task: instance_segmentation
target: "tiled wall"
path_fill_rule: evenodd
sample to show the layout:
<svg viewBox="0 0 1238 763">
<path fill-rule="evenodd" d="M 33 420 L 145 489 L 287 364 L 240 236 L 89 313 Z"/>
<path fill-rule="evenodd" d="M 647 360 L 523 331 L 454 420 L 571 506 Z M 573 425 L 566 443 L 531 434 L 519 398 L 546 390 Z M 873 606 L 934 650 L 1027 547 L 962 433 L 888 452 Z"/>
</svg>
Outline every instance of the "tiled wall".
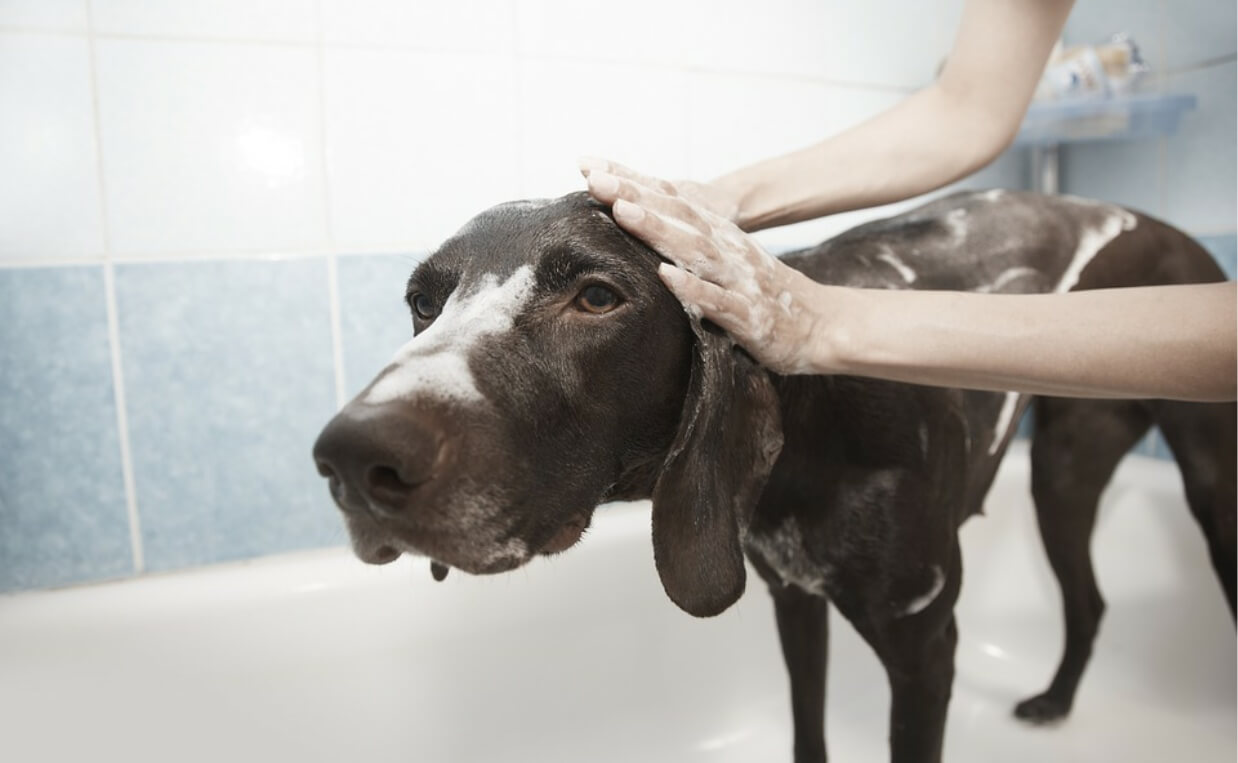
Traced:
<svg viewBox="0 0 1238 763">
<path fill-rule="evenodd" d="M 907 0 L 809 0 L 586 3 L 570 0 L 0 0 L 0 379 L 0 591 L 49 586 L 342 542 L 346 537 L 307 454 L 318 427 L 379 368 L 411 330 L 401 301 L 403 280 L 419 257 L 474 213 L 502 199 L 563 194 L 581 187 L 573 162 L 579 154 L 607 155 L 663 176 L 706 178 L 754 159 L 797 147 L 862 120 L 929 80 L 953 37 L 962 0 L 934 3 L 933 14 L 909 13 Z M 1233 56 L 1227 65 L 1196 72 L 1190 86 L 1229 86 L 1228 127 L 1213 124 L 1225 104 L 1204 98 L 1189 128 L 1212 140 L 1228 129 L 1229 209 L 1233 208 Z M 1193 186 L 1167 171 L 1164 146 L 1155 149 L 1165 204 L 1150 211 L 1216 215 L 1225 198 L 1190 203 Z M 814 242 L 876 212 L 849 214 L 762 234 L 773 249 Z M 1009 155 L 965 185 L 1022 187 L 1026 174 L 1021 155 Z M 1232 260 L 1234 224 L 1183 218 L 1202 233 L 1225 234 Z M 1191 167 L 1208 170 L 1206 148 L 1197 148 Z M 1210 6 L 1182 12 L 1205 19 L 1218 12 Z M 1164 18 L 1164 2 L 1145 5 Z"/>
</svg>

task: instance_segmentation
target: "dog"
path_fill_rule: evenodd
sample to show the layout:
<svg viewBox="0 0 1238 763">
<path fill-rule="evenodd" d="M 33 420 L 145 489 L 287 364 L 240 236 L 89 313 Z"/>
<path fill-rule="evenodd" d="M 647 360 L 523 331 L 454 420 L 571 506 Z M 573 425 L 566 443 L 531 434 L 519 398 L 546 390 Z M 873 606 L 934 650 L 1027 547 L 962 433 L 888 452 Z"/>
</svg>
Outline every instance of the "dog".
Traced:
<svg viewBox="0 0 1238 763">
<path fill-rule="evenodd" d="M 1023 410 L 1033 404 L 1032 488 L 1044 546 L 1063 593 L 1066 651 L 1048 690 L 1017 705 L 1015 715 L 1031 722 L 1053 721 L 1068 714 L 1104 610 L 1088 549 L 1099 497 L 1121 457 L 1154 425 L 1159 426 L 1180 465 L 1190 509 L 1201 527 L 1232 615 L 1235 603 L 1235 406 L 1153 400 L 1083 400 L 948 389 L 842 376 L 779 376 L 765 371 L 715 326 L 687 313 L 656 277 L 659 256 L 616 226 L 607 208 L 581 193 L 557 199 L 506 203 L 481 213 L 416 268 L 406 287 L 415 335 L 370 384 L 329 422 L 314 445 L 314 459 L 344 517 L 356 556 L 379 565 L 406 553 L 426 555 L 438 580 L 452 567 L 474 574 L 499 573 L 571 547 L 587 529 L 594 508 L 607 501 L 652 498 L 652 536 L 656 569 L 668 597 L 689 614 L 706 618 L 726 610 L 745 590 L 745 557 L 769 587 L 790 680 L 796 761 L 825 761 L 824 712 L 827 610 L 832 602 L 874 650 L 888 673 L 892 694 L 889 741 L 893 761 L 940 761 L 957 637 L 953 610 L 962 577 L 957 530 L 981 505 Z M 818 246 L 784 256 L 782 261 L 820 282 L 865 287 L 1024 293 L 1224 280 L 1210 256 L 1186 234 L 1137 212 L 1081 199 L 1005 191 L 954 194 L 892 218 L 861 225 Z"/>
</svg>

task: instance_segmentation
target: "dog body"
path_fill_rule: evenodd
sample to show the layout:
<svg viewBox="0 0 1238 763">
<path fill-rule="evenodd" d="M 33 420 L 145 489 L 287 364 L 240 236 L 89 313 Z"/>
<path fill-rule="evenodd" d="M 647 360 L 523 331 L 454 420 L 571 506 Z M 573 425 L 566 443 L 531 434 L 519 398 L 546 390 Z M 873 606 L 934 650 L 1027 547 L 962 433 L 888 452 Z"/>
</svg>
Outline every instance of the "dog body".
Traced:
<svg viewBox="0 0 1238 763">
<path fill-rule="evenodd" d="M 620 231 L 600 206 L 575 194 L 557 201 L 504 204 L 478 217 L 413 273 L 408 292 L 417 335 L 378 378 L 327 426 L 314 449 L 362 559 L 384 563 L 409 550 L 470 572 L 498 572 L 573 545 L 602 501 L 652 497 L 655 561 L 669 597 L 692 615 L 713 615 L 743 593 L 745 554 L 770 588 L 791 683 L 797 761 L 823 761 L 827 609 L 831 601 L 879 655 L 891 682 L 890 750 L 895 761 L 939 761 L 957 641 L 953 610 L 963 574 L 956 530 L 981 504 L 1028 398 L 837 376 L 772 376 L 756 366 L 723 335 L 685 314 L 655 277 L 656 255 Z M 1063 197 L 992 191 L 951 196 L 889 220 L 871 223 L 783 260 L 817 281 L 855 286 L 1027 293 L 1222 279 L 1210 257 L 1185 235 L 1156 221 L 1116 207 Z M 1068 643 L 1052 686 L 1015 710 L 1030 721 L 1052 720 L 1068 712 L 1103 610 L 1087 549 L 1099 496 L 1118 461 L 1153 423 L 1160 426 L 1179 461 L 1192 511 L 1201 524 L 1232 611 L 1234 602 L 1235 408 L 1231 405 L 1037 398 L 1032 454 L 1034 495 L 1045 545 L 1063 591 Z"/>
</svg>

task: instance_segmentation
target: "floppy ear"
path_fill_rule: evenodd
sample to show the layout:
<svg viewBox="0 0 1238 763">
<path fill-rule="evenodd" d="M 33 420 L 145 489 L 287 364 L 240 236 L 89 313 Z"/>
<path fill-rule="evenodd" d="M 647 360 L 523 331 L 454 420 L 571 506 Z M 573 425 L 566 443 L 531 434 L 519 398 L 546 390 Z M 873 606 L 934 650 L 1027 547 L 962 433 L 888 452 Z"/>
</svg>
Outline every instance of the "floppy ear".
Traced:
<svg viewBox="0 0 1238 763">
<path fill-rule="evenodd" d="M 735 602 L 743 592 L 746 578 L 741 538 L 783 444 L 778 401 L 767 373 L 720 331 L 709 331 L 694 315 L 689 318 L 696 337 L 696 350 L 679 428 L 653 490 L 652 528 L 655 563 L 666 593 L 682 610 L 699 617 L 717 615 Z"/>
</svg>

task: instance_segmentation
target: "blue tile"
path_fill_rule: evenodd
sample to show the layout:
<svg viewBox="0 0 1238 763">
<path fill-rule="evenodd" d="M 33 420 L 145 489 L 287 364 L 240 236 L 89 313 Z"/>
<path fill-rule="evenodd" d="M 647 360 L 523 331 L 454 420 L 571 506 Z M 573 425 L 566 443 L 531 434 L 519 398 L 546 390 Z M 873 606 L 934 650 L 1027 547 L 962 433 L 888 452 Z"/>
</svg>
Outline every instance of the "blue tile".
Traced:
<svg viewBox="0 0 1238 763">
<path fill-rule="evenodd" d="M 1224 235 L 1198 236 L 1196 238 L 1213 256 L 1219 264 L 1229 279 L 1238 278 L 1238 237 L 1232 234 Z"/>
<path fill-rule="evenodd" d="M 1154 140 L 1137 140 L 1108 143 L 1095 142 L 1063 146 L 1061 150 L 1061 190 L 1065 193 L 1122 205 L 1158 217 L 1165 215 L 1160 199 L 1158 176 L 1158 143 Z"/>
<path fill-rule="evenodd" d="M 1238 127 L 1236 112 L 1238 81 L 1236 65 L 1232 62 L 1169 78 L 1169 88 L 1175 92 L 1194 93 L 1198 99 L 1197 110 L 1184 115 L 1178 132 L 1167 140 L 1167 172 L 1166 183 L 1168 198 L 1167 220 L 1188 231 L 1211 232 L 1229 232 L 1236 229 L 1235 210 L 1238 205 L 1235 167 L 1238 160 L 1235 137 Z"/>
<path fill-rule="evenodd" d="M 117 296 L 135 482 L 147 568 L 157 570 L 345 542 L 344 530 L 309 457 L 314 437 L 335 409 L 326 261 L 315 258 L 286 261 L 272 260 L 129 265 L 117 268 Z"/>
<path fill-rule="evenodd" d="M 404 300 L 406 281 L 420 260 L 419 256 L 403 254 L 340 256 L 337 270 L 341 328 L 341 338 L 347 396 L 351 398 L 368 384 L 412 335 L 411 316 Z"/>
<path fill-rule="evenodd" d="M 1166 5 L 1167 10 L 1164 21 L 1165 43 L 1168 68 L 1176 70 L 1197 65 L 1203 62 L 1234 54 L 1236 50 L 1236 5 L 1234 0 L 1176 0 Z"/>
<path fill-rule="evenodd" d="M 42 587 L 132 573 L 132 557 L 122 475 L 107 326 L 103 272 L 99 267 L 0 269 L 0 431 L 0 590 Z"/>
</svg>

